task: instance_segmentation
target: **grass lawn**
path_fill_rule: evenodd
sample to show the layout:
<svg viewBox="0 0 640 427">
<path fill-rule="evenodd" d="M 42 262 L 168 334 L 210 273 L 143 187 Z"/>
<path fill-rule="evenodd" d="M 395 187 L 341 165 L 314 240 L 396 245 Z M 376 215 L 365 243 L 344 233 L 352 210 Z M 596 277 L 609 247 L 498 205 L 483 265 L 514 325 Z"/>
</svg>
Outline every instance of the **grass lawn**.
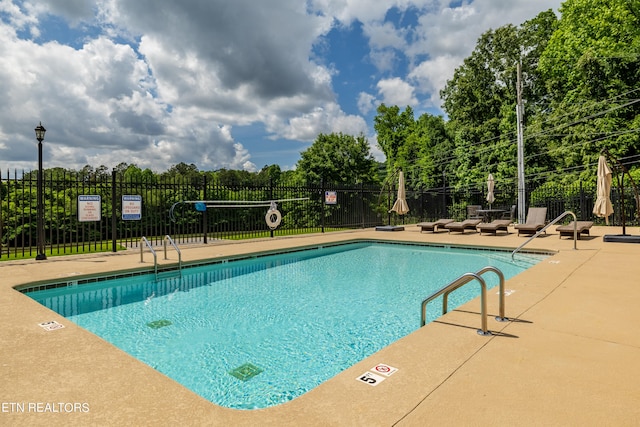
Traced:
<svg viewBox="0 0 640 427">
<path fill-rule="evenodd" d="M 52 247 L 45 247 L 45 254 L 47 258 L 60 256 L 108 252 L 112 252 L 112 241 L 108 241 L 80 243 L 79 244 L 55 245 Z M 0 262 L 27 259 L 35 259 L 38 250 L 34 247 L 4 248 L 0 248 Z M 250 234 L 244 233 L 236 233 L 224 234 L 221 238 L 225 240 L 242 240 L 271 237 L 271 232 L 268 230 Z M 318 229 L 305 230 L 295 229 L 281 229 L 273 231 L 276 237 L 318 233 Z M 325 228 L 325 233 L 346 230 L 343 228 Z M 121 241 L 117 245 L 117 251 L 126 250 L 127 248 Z M 149 241 L 160 241 L 163 239 L 148 237 Z"/>
<path fill-rule="evenodd" d="M 112 241 L 101 242 L 87 243 L 70 246 L 71 245 L 63 246 L 45 247 L 45 254 L 47 258 L 60 256 L 106 252 L 112 252 Z M 0 262 L 27 259 L 35 259 L 37 252 L 36 248 L 24 247 L 26 248 L 3 248 L 0 252 Z M 117 243 L 116 251 L 125 250 L 127 248 Z"/>
</svg>

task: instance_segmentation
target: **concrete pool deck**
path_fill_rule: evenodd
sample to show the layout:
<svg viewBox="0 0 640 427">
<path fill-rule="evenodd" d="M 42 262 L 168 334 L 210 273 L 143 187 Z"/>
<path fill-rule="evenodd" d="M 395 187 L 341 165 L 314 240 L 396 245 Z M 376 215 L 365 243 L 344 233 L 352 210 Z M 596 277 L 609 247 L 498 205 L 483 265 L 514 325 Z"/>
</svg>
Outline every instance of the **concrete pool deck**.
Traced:
<svg viewBox="0 0 640 427">
<path fill-rule="evenodd" d="M 52 257 L 45 261 L 26 260 L 0 262 L 0 425 L 48 426 L 125 425 L 292 426 L 490 426 L 546 426 L 551 425 L 640 426 L 640 263 L 640 244 L 603 243 L 604 234 L 621 234 L 621 227 L 592 227 L 590 236 L 578 241 L 574 251 L 572 239 L 559 239 L 552 227 L 548 235 L 533 239 L 525 248 L 553 250 L 558 253 L 506 282 L 506 316 L 514 320 L 497 323 L 498 299 L 495 289 L 488 292 L 488 327 L 493 336 L 478 336 L 480 304 L 477 299 L 451 312 L 348 369 L 304 395 L 276 407 L 250 411 L 236 410 L 217 406 L 15 290 L 16 286 L 37 282 L 57 282 L 82 276 L 152 267 L 152 257 L 147 251 L 143 265 L 138 251 L 80 256 Z M 389 232 L 365 230 L 238 242 L 213 242 L 205 246 L 181 247 L 184 262 L 356 239 L 373 239 L 515 249 L 527 239 L 514 234 L 493 236 L 474 233 L 420 233 L 416 225 L 405 225 L 405 231 Z M 375 387 L 356 379 L 382 362 L 399 370 Z M 55 320 L 65 327 L 47 332 L 38 324 Z M 640 235 L 639 227 L 627 227 L 627 234 Z M 420 306 L 416 305 L 416 323 L 420 321 Z"/>
</svg>

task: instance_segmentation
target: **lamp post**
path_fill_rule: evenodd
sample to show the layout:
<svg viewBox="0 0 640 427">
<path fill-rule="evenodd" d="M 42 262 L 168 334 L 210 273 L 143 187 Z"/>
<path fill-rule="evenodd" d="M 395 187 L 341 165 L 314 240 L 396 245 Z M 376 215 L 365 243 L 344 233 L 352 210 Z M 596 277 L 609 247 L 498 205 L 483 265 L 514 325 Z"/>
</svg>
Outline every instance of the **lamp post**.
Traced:
<svg viewBox="0 0 640 427">
<path fill-rule="evenodd" d="M 44 221 L 43 192 L 43 178 L 42 145 L 46 130 L 41 123 L 35 128 L 36 138 L 38 141 L 38 163 L 37 186 L 37 253 L 36 260 L 46 260 L 47 258 L 44 252 Z"/>
</svg>

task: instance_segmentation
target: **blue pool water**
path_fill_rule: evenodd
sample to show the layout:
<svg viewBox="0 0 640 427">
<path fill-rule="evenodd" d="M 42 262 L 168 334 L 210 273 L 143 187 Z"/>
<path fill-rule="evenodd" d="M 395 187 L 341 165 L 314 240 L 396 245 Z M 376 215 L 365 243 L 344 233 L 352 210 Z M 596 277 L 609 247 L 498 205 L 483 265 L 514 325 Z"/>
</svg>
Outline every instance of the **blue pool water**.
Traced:
<svg viewBox="0 0 640 427">
<path fill-rule="evenodd" d="M 272 406 L 294 399 L 373 353 L 416 330 L 420 326 L 422 300 L 466 272 L 474 272 L 489 265 L 499 268 L 508 279 L 542 259 L 542 255 L 519 256 L 517 265 L 505 252 L 377 243 L 354 243 L 183 269 L 183 277 L 156 281 L 153 275 L 128 277 L 42 291 L 26 292 L 29 296 L 122 349 L 214 403 L 231 408 L 250 409 Z M 449 296 L 450 310 L 478 296 L 479 285 L 469 284 Z M 439 298 L 427 307 L 428 322 L 440 316 L 442 303 Z M 497 275 L 489 273 L 484 276 L 490 288 L 498 284 Z M 488 298 L 499 298 L 493 290 Z"/>
</svg>

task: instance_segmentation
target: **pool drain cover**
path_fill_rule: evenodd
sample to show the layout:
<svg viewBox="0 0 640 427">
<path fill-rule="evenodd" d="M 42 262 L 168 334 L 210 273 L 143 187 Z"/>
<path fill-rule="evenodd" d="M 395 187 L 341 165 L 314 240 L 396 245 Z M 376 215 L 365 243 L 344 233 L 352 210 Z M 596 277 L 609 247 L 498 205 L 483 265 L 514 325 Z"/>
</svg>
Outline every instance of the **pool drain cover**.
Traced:
<svg viewBox="0 0 640 427">
<path fill-rule="evenodd" d="M 246 381 L 263 372 L 264 370 L 250 363 L 246 363 L 230 371 L 229 370 L 229 374 L 243 381 Z"/>
<path fill-rule="evenodd" d="M 147 323 L 147 326 L 153 329 L 158 329 L 167 326 L 171 325 L 172 323 L 171 321 L 164 319 L 160 319 L 162 320 L 158 320 Z"/>
</svg>

